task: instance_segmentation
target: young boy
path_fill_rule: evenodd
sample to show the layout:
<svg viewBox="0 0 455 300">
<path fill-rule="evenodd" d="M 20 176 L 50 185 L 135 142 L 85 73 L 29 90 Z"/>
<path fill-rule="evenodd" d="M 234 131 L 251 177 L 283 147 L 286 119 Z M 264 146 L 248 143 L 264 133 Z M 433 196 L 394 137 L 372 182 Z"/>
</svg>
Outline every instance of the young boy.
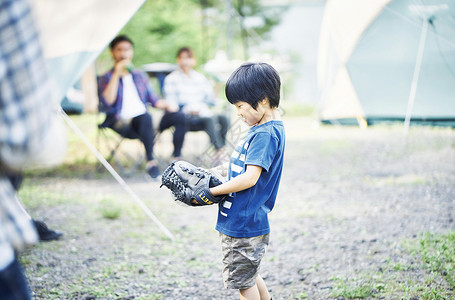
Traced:
<svg viewBox="0 0 455 300">
<path fill-rule="evenodd" d="M 230 194 L 226 201 L 219 204 L 219 210 L 216 228 L 220 233 L 223 255 L 223 262 L 224 266 L 223 275 L 225 287 L 239 290 L 241 299 L 256 299 L 267 300 L 271 299 L 265 283 L 259 273 L 260 263 L 269 242 L 270 229 L 267 214 L 273 209 L 275 202 L 282 172 L 285 143 L 284 127 L 278 111 L 280 96 L 280 77 L 273 67 L 265 63 L 246 63 L 239 67 L 228 79 L 225 90 L 228 101 L 236 107 L 238 115 L 251 127 L 247 134 L 237 145 L 231 157 L 228 168 L 228 181 L 218 186 L 211 188 L 210 192 L 215 196 L 225 194 Z M 221 166 L 217 169 L 223 171 Z"/>
</svg>

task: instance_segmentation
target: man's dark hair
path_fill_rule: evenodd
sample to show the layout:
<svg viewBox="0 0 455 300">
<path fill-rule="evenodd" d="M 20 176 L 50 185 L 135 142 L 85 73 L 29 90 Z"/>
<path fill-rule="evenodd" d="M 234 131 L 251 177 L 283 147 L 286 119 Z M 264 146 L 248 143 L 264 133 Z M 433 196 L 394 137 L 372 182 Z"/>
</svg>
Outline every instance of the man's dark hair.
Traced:
<svg viewBox="0 0 455 300">
<path fill-rule="evenodd" d="M 281 84 L 279 74 L 273 67 L 266 63 L 244 63 L 236 70 L 230 76 L 226 84 L 225 91 L 228 100 L 232 105 L 240 101 L 246 102 L 256 109 L 259 102 L 267 97 L 271 108 L 279 107 L 280 97 L 280 88 Z"/>
<path fill-rule="evenodd" d="M 177 55 L 176 57 L 178 58 L 183 52 L 187 52 L 191 58 L 192 57 L 194 56 L 192 49 L 189 47 L 185 47 L 187 46 L 183 47 L 182 47 L 178 50 Z"/>
<path fill-rule="evenodd" d="M 110 49 L 113 50 L 118 43 L 125 41 L 129 42 L 133 47 L 134 45 L 131 39 L 125 35 L 119 35 L 112 40 L 109 45 Z"/>
</svg>

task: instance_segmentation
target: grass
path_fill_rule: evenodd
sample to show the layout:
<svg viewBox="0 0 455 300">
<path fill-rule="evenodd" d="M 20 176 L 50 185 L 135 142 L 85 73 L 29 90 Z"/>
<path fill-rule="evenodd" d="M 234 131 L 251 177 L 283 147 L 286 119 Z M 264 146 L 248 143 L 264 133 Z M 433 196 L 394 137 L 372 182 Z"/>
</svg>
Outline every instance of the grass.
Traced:
<svg viewBox="0 0 455 300">
<path fill-rule="evenodd" d="M 184 256 L 185 248 L 157 239 L 157 228 L 147 222 L 142 211 L 131 201 L 123 201 L 124 197 L 110 196 L 100 193 L 88 198 L 77 193 L 69 193 L 54 191 L 51 186 L 39 185 L 39 178 L 35 178 L 30 184 L 24 184 L 21 190 L 22 198 L 27 208 L 39 209 L 44 196 L 50 205 L 72 205 L 76 208 L 82 208 L 73 215 L 69 215 L 66 221 L 72 226 L 66 226 L 67 237 L 64 242 L 40 243 L 34 246 L 32 250 L 20 256 L 21 262 L 29 274 L 33 274 L 34 292 L 37 299 L 116 299 L 127 298 L 134 295 L 135 299 L 164 299 L 159 292 L 150 293 L 149 291 L 162 284 L 163 276 L 170 279 L 169 287 L 186 287 L 189 283 L 181 278 L 182 269 L 205 270 L 214 268 L 205 261 L 196 259 L 185 261 L 178 260 Z M 88 247 L 83 243 L 88 239 L 104 239 L 111 231 L 119 235 L 112 241 L 112 245 L 106 244 L 94 247 Z M 170 261 L 179 262 L 177 266 L 171 268 L 166 265 L 161 265 L 156 257 L 170 257 Z M 92 231 L 92 224 L 86 224 L 86 220 L 97 220 L 99 228 L 110 228 L 99 232 Z M 65 277 L 64 284 L 56 284 L 48 279 L 60 274 Z M 66 262 L 66 266 L 60 266 L 60 258 L 67 256 L 74 257 Z M 78 272 L 67 273 L 67 267 Z M 194 254 L 203 258 L 203 251 Z M 208 274 L 206 278 L 212 278 L 213 274 Z"/>
<path fill-rule="evenodd" d="M 296 299 L 308 299 L 308 294 L 306 292 L 302 292 L 296 296 Z"/>
<path fill-rule="evenodd" d="M 21 188 L 18 193 L 20 198 L 24 203 L 27 208 L 33 210 L 42 205 L 44 205 L 47 207 L 51 207 L 67 203 L 74 200 L 76 198 L 57 192 L 53 192 L 45 187 L 34 185 L 23 184 Z"/>
<path fill-rule="evenodd" d="M 434 235 L 427 233 L 420 241 L 419 251 L 425 266 L 429 270 L 434 273 L 438 273 L 442 275 L 448 283 L 455 293 L 455 231 L 453 231 L 446 235 Z"/>
<path fill-rule="evenodd" d="M 95 173 L 97 163 L 92 153 L 72 131 L 68 129 L 68 154 L 63 164 L 59 167 L 42 171 L 29 171 L 36 185 L 24 184 L 19 193 L 27 208 L 39 211 L 41 205 L 50 207 L 68 204 L 75 208 L 75 214 L 67 216 L 66 225 L 67 239 L 64 243 L 39 243 L 31 255 L 21 255 L 21 261 L 37 283 L 35 290 L 37 299 L 84 299 L 91 295 L 101 299 L 117 299 L 128 295 L 125 286 L 136 299 L 163 299 L 159 293 L 144 295 L 148 291 L 153 289 L 146 286 L 156 286 L 166 278 L 163 289 L 187 286 L 188 282 L 181 275 L 183 270 L 191 270 L 200 277 L 213 279 L 211 261 L 203 259 L 204 253 L 199 249 L 193 253 L 199 259 L 181 260 L 189 249 L 170 244 L 157 238 L 159 230 L 152 225 L 144 213 L 125 195 L 117 195 L 110 197 L 99 195 L 84 198 L 78 191 L 70 193 L 39 184 L 41 174 L 63 178 L 94 176 L 111 176 Z M 333 278 L 333 297 L 348 299 L 452 299 L 454 294 L 454 264 L 455 232 L 444 235 L 425 234 L 418 238 L 403 242 L 403 252 L 385 262 L 380 270 L 371 270 L 356 274 L 356 278 Z M 343 136 L 337 128 L 327 126 L 318 131 L 306 132 L 313 147 L 318 147 L 317 152 L 329 158 L 338 152 L 349 152 L 357 150 L 349 141 L 360 131 L 356 128 L 343 130 Z M 420 173 L 367 178 L 374 185 L 390 187 L 399 186 L 412 187 L 430 184 L 429 179 Z M 96 144 L 96 115 L 85 114 L 71 117 L 92 143 Z M 76 274 L 65 274 L 65 284 L 49 282 L 60 269 L 56 267 L 62 258 L 77 253 L 71 260 L 66 260 L 66 264 L 76 264 L 82 270 Z M 411 129 L 408 144 L 404 144 L 393 152 L 397 159 L 402 159 L 415 149 L 426 149 L 418 134 Z M 98 247 L 89 248 L 81 246 L 86 239 L 96 239 L 117 231 L 122 232 L 110 246 L 102 244 Z M 201 231 L 197 224 L 190 230 L 179 230 L 179 235 L 189 243 L 191 249 L 201 240 L 211 236 L 198 235 L 192 236 L 190 232 Z M 283 105 L 287 117 L 312 114 L 310 108 L 294 106 Z M 302 210 L 296 209 L 286 217 L 292 218 L 298 213 L 303 218 L 321 217 L 329 212 L 321 213 L 314 209 Z M 438 129 L 431 142 L 444 150 L 448 143 L 445 131 Z M 379 137 L 389 132 L 386 128 L 376 127 L 369 129 L 371 134 Z M 95 220 L 106 230 L 94 231 L 86 220 Z M 297 299 L 312 299 L 307 293 L 300 290 L 293 296 Z M 271 255 L 268 259 L 270 263 L 278 263 L 281 257 Z M 97 257 L 93 263 L 84 265 L 85 259 Z M 333 134 L 329 140 L 318 137 L 326 134 Z M 317 272 L 319 265 L 310 266 L 310 271 Z M 130 266 L 123 264 L 123 260 L 131 262 Z M 302 230 L 301 235 L 311 235 L 311 231 L 307 234 Z M 302 130 L 295 135 L 303 135 Z M 349 163 L 341 164 L 340 169 Z M 344 135 L 350 138 L 344 141 Z M 138 268 L 144 269 L 141 274 Z"/>
<path fill-rule="evenodd" d="M 55 167 L 41 169 L 25 170 L 26 177 L 53 176 L 63 178 L 81 177 L 102 178 L 105 176 L 109 176 L 108 173 L 100 163 L 95 155 L 77 134 L 72 129 L 67 126 L 67 149 L 65 157 L 62 163 Z M 119 135 L 111 130 L 107 130 L 102 137 L 98 131 L 97 124 L 101 121 L 99 116 L 95 113 L 85 113 L 87 114 L 75 115 L 70 116 L 71 119 L 80 130 L 88 141 L 95 147 L 104 158 L 108 157 L 110 153 L 110 148 Z M 131 153 L 136 155 L 137 149 L 137 143 L 127 140 L 122 147 L 127 147 L 128 151 L 132 148 Z M 120 157 L 119 160 L 125 160 L 125 158 Z"/>
<path fill-rule="evenodd" d="M 335 287 L 334 297 L 341 297 L 349 299 L 363 299 L 373 297 L 375 293 L 374 287 L 371 282 L 361 282 L 363 281 L 357 282 L 349 281 L 340 278 L 336 278 L 337 284 Z"/>
<path fill-rule="evenodd" d="M 394 175 L 376 178 L 371 178 L 370 176 L 366 176 L 364 179 L 365 182 L 373 184 L 373 185 L 382 187 L 383 186 L 422 186 L 428 183 L 426 179 L 420 175 L 412 174 L 404 174 L 406 175 L 394 176 Z"/>
<path fill-rule="evenodd" d="M 21 263 L 28 271 L 34 273 L 34 282 L 53 277 L 55 273 L 61 273 L 65 278 L 64 284 L 54 284 L 47 279 L 42 281 L 42 285 L 38 284 L 34 289 L 36 299 L 116 299 L 127 298 L 134 294 L 135 299 L 163 299 L 159 293 L 148 293 L 159 279 L 155 279 L 156 270 L 155 259 L 143 260 L 149 258 L 162 248 L 157 244 L 156 235 L 152 234 L 150 230 L 139 232 L 142 247 L 129 246 L 129 237 L 125 236 L 126 241 L 122 247 L 117 247 L 118 239 L 111 246 L 116 249 L 103 248 L 97 249 L 88 248 L 80 244 L 84 240 L 85 232 L 76 233 L 71 229 L 69 236 L 79 236 L 75 240 L 69 239 L 64 242 L 68 245 L 60 243 L 40 243 L 34 246 L 32 253 L 25 253 L 20 256 Z M 121 229 L 117 227 L 118 222 L 106 220 L 104 225 L 111 227 L 110 231 Z M 61 266 L 58 259 L 63 256 L 74 256 L 71 260 L 67 261 L 65 266 Z M 64 269 L 68 267 L 78 271 L 73 273 L 67 273 Z M 84 227 L 84 223 L 77 225 Z M 111 200 L 105 199 L 100 202 Z M 81 242 L 76 241 L 81 238 Z"/>
<path fill-rule="evenodd" d="M 414 259 L 411 263 L 401 262 L 394 262 L 387 260 L 383 269 L 377 272 L 367 272 L 356 278 L 346 278 L 336 277 L 331 279 L 336 282 L 332 294 L 334 298 L 354 299 L 369 299 L 373 298 L 410 300 L 412 299 L 435 300 L 452 300 L 455 295 L 455 230 L 445 235 L 436 235 L 427 233 L 418 238 L 403 242 L 405 251 L 404 254 L 411 255 Z"/>
<path fill-rule="evenodd" d="M 308 117 L 313 115 L 316 111 L 316 106 L 312 105 L 303 104 L 296 101 L 283 101 L 280 105 L 282 117 Z"/>
<path fill-rule="evenodd" d="M 80 207 L 86 207 L 85 213 L 92 216 L 94 219 L 101 217 L 108 220 L 115 220 L 121 218 L 122 215 L 129 219 L 134 219 L 139 222 L 147 220 L 142 210 L 131 201 L 124 201 L 126 195 L 122 194 L 115 196 L 107 196 L 101 193 L 92 195 L 88 197 L 81 192 L 75 191 L 69 193 L 64 189 L 52 189 L 52 187 L 39 185 L 39 180 L 27 178 L 18 193 L 19 197 L 29 211 L 35 211 L 45 207 L 50 208 L 62 205 L 74 205 Z M 74 225 L 71 229 L 73 232 L 83 230 L 81 226 Z M 70 219 L 74 218 L 76 221 L 77 217 L 72 215 Z M 27 183 L 32 179 L 33 183 Z"/>
<path fill-rule="evenodd" d="M 102 216 L 107 219 L 118 219 L 120 216 L 122 210 L 122 206 L 119 202 L 114 199 L 106 198 L 105 198 L 101 200 L 100 207 L 100 211 Z"/>
</svg>

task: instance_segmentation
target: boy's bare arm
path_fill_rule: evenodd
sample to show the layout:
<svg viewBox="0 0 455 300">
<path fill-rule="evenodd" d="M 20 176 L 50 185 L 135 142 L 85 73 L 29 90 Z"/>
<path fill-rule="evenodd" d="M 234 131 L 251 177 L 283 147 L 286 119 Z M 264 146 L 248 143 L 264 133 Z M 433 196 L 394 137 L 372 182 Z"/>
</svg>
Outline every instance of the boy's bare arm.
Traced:
<svg viewBox="0 0 455 300">
<path fill-rule="evenodd" d="M 226 177 L 228 172 L 229 162 L 226 162 L 221 165 L 215 167 L 211 169 L 211 171 L 214 170 L 220 174 L 221 176 Z"/>
<path fill-rule="evenodd" d="M 262 167 L 254 165 L 247 165 L 246 172 L 234 178 L 227 182 L 209 189 L 213 196 L 215 196 L 237 192 L 250 188 L 256 184 L 260 176 L 262 171 Z"/>
</svg>

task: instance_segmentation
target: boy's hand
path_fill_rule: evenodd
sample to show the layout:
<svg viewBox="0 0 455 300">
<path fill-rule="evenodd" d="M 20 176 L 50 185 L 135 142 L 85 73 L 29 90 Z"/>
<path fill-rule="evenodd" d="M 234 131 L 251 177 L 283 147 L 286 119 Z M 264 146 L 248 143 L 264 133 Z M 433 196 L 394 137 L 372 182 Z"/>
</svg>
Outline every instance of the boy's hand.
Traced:
<svg viewBox="0 0 455 300">
<path fill-rule="evenodd" d="M 227 195 L 213 196 L 210 191 L 210 188 L 222 184 L 223 182 L 211 173 L 203 169 L 195 167 L 194 165 L 184 161 L 178 161 L 172 163 L 164 172 L 162 176 L 162 186 L 164 185 L 170 189 L 175 199 L 180 201 L 190 206 L 196 206 L 209 205 L 223 201 Z"/>
</svg>

